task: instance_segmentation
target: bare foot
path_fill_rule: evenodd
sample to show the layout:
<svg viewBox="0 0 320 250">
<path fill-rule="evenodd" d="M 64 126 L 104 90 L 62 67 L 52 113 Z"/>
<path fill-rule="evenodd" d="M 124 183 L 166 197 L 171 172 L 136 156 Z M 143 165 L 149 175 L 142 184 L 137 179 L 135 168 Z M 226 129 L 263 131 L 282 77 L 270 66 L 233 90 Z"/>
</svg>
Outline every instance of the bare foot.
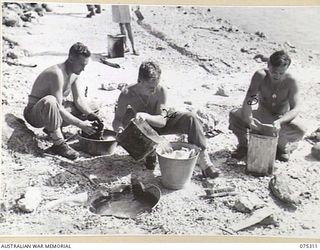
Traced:
<svg viewBox="0 0 320 250">
<path fill-rule="evenodd" d="M 133 50 L 133 54 L 137 56 L 139 56 L 139 54 L 134 48 Z"/>
</svg>

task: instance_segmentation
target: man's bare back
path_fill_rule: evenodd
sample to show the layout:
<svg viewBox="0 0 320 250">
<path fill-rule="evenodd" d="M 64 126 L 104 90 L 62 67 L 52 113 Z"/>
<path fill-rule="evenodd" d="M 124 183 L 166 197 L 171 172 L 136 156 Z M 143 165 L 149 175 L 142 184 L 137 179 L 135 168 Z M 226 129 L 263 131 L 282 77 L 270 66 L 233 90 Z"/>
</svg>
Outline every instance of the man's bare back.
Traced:
<svg viewBox="0 0 320 250">
<path fill-rule="evenodd" d="M 70 92 L 72 83 L 74 83 L 77 78 L 77 75 L 73 74 L 68 75 L 64 63 L 54 65 L 48 68 L 41 73 L 37 78 L 35 82 L 31 91 L 31 96 L 41 98 L 48 95 L 53 95 L 58 88 L 62 93 L 65 98 Z"/>
</svg>

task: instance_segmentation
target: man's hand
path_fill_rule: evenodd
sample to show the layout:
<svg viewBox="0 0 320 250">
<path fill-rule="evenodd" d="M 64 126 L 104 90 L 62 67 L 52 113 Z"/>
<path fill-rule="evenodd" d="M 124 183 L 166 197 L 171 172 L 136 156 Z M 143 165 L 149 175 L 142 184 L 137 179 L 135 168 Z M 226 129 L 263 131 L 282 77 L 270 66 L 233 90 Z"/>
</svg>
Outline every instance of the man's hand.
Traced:
<svg viewBox="0 0 320 250">
<path fill-rule="evenodd" d="M 87 120 L 92 121 L 98 121 L 98 123 L 102 123 L 103 122 L 101 118 L 97 115 L 95 113 L 91 113 L 87 115 Z"/>
<path fill-rule="evenodd" d="M 148 113 L 142 112 L 138 112 L 135 117 L 137 120 L 141 120 L 146 121 L 149 117 L 150 115 Z"/>
<path fill-rule="evenodd" d="M 158 144 L 158 148 L 160 148 L 160 151 L 162 154 L 169 153 L 173 152 L 173 149 L 170 143 L 171 142 L 169 142 L 166 140 L 163 141 Z"/>
<path fill-rule="evenodd" d="M 92 122 L 91 122 L 87 120 L 86 121 L 82 121 L 79 127 L 80 127 L 83 132 L 89 135 L 91 135 L 95 133 L 96 131 L 97 130 L 93 127 Z"/>
<path fill-rule="evenodd" d="M 123 127 L 119 127 L 116 131 L 116 137 L 124 131 L 124 128 Z"/>
<path fill-rule="evenodd" d="M 280 130 L 281 126 L 281 122 L 279 120 L 275 120 L 273 123 L 273 125 L 274 129 L 278 132 Z"/>
<path fill-rule="evenodd" d="M 261 123 L 260 121 L 252 117 L 249 117 L 248 122 L 250 129 L 255 130 L 259 130 L 259 126 Z"/>
</svg>

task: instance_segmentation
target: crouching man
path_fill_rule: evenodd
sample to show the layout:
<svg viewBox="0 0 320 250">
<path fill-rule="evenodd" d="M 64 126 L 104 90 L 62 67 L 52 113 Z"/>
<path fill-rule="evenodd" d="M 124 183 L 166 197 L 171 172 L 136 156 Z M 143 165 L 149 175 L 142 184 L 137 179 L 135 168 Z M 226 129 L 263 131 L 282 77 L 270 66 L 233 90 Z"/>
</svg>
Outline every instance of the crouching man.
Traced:
<svg viewBox="0 0 320 250">
<path fill-rule="evenodd" d="M 205 176 L 211 178 L 218 177 L 219 173 L 214 167 L 206 150 L 206 139 L 203 132 L 202 126 L 194 114 L 190 113 L 183 113 L 177 112 L 173 115 L 168 115 L 166 107 L 166 93 L 163 87 L 159 85 L 161 72 L 160 68 L 155 62 L 147 61 L 149 62 L 144 62 L 140 65 L 138 77 L 138 83 L 130 86 L 123 90 L 119 97 L 114 119 L 113 124 L 114 131 L 121 132 L 129 122 L 131 118 L 143 119 L 161 135 L 168 134 L 187 134 L 189 143 L 197 145 L 202 150 L 199 157 L 199 164 L 202 171 Z M 146 166 L 150 169 L 154 169 L 156 159 L 155 155 L 146 156 Z"/>
<path fill-rule="evenodd" d="M 73 149 L 64 141 L 64 137 L 61 130 L 61 126 L 72 125 L 76 126 L 89 135 L 95 133 L 95 129 L 92 125 L 92 121 L 99 119 L 88 106 L 80 94 L 80 90 L 78 77 L 88 63 L 91 54 L 86 46 L 78 42 L 70 48 L 68 57 L 65 62 L 52 66 L 46 69 L 39 75 L 35 81 L 28 99 L 28 103 L 24 110 L 24 116 L 27 122 L 34 127 L 39 128 L 44 127 L 44 131 L 48 134 L 53 141 L 53 145 L 50 150 L 52 153 L 57 154 L 70 159 L 76 159 L 80 154 Z M 64 98 L 68 96 L 72 91 L 73 102 L 65 102 Z M 84 119 L 78 119 L 82 116 Z"/>
<path fill-rule="evenodd" d="M 256 71 L 252 77 L 250 85 L 243 103 L 242 108 L 231 110 L 229 118 L 229 127 L 237 137 L 239 142 L 237 150 L 231 155 L 235 158 L 240 159 L 247 154 L 248 134 L 248 129 L 259 130 L 259 124 L 269 124 L 273 126 L 274 131 L 279 133 L 277 153 L 277 159 L 281 161 L 288 161 L 290 152 L 289 148 L 289 144 L 293 145 L 298 141 L 302 139 L 305 132 L 300 125 L 294 121 L 299 112 L 299 89 L 297 81 L 286 71 L 291 63 L 291 59 L 287 53 L 283 51 L 277 51 L 270 56 L 267 68 Z M 258 110 L 252 110 L 252 105 L 258 103 Z"/>
</svg>

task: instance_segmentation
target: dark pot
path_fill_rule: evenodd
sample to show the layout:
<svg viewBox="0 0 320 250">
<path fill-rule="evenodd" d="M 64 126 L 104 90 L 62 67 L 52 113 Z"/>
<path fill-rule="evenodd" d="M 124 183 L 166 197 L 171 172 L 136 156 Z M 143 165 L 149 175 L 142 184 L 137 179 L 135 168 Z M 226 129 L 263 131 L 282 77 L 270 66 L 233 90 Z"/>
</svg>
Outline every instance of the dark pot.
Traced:
<svg viewBox="0 0 320 250">
<path fill-rule="evenodd" d="M 80 146 L 83 151 L 92 155 L 109 155 L 113 154 L 115 149 L 117 145 L 116 136 L 116 132 L 114 131 L 109 130 L 105 129 L 103 135 L 104 139 L 106 140 L 99 140 L 89 139 L 84 137 L 79 134 L 81 133 L 78 134 Z"/>
</svg>

